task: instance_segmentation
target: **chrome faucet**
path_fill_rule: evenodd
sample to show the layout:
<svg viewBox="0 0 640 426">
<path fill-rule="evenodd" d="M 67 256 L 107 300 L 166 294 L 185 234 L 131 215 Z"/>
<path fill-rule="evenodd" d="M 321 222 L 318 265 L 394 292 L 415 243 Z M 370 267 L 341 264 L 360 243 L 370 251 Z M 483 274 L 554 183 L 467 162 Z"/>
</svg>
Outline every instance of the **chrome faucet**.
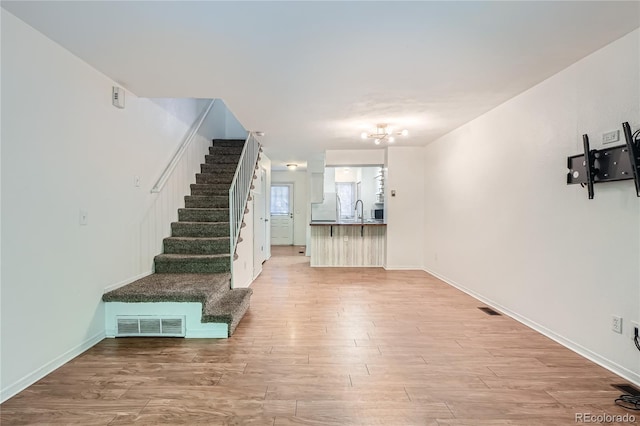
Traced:
<svg viewBox="0 0 640 426">
<path fill-rule="evenodd" d="M 363 223 L 364 225 L 364 219 L 363 204 L 362 200 L 357 200 L 355 204 L 355 211 L 357 216 L 358 207 L 358 203 L 360 203 L 361 209 L 360 217 L 362 225 Z"/>
</svg>

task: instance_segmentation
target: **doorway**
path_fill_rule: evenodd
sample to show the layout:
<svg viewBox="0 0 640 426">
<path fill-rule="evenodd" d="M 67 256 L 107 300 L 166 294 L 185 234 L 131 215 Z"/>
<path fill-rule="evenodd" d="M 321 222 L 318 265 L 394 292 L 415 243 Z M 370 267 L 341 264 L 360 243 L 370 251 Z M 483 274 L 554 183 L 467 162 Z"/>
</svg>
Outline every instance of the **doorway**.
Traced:
<svg viewBox="0 0 640 426">
<path fill-rule="evenodd" d="M 293 213 L 294 209 L 294 198 L 293 193 L 294 185 L 291 183 L 273 183 L 271 186 L 271 210 L 270 214 L 271 220 L 271 245 L 293 245 L 294 217 Z"/>
</svg>

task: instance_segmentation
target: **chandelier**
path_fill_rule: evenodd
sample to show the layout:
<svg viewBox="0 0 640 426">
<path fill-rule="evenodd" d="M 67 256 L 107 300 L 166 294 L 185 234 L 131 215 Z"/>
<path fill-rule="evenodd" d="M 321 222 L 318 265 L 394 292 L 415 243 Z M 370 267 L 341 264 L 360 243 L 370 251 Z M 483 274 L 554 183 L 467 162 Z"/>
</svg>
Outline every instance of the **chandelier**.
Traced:
<svg viewBox="0 0 640 426">
<path fill-rule="evenodd" d="M 408 130 L 404 129 L 400 131 L 395 131 L 394 128 L 384 123 L 376 124 L 376 128 L 374 132 L 365 132 L 361 133 L 361 139 L 374 139 L 374 143 L 377 145 L 384 141 L 388 143 L 395 143 L 395 136 L 408 136 Z"/>
</svg>

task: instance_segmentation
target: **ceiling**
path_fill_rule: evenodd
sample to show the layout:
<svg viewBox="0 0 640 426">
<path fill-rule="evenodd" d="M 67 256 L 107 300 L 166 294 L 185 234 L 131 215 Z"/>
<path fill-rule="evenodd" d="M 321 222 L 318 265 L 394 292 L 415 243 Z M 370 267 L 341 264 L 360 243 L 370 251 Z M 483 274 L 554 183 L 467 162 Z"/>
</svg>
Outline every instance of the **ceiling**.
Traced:
<svg viewBox="0 0 640 426">
<path fill-rule="evenodd" d="M 144 97 L 179 97 L 222 98 L 247 129 L 267 132 L 262 139 L 266 152 L 276 165 L 291 162 L 302 164 L 328 149 L 374 148 L 373 142 L 360 139 L 360 133 L 384 122 L 410 130 L 409 138 L 397 140 L 396 145 L 425 145 L 549 77 L 583 57 L 640 26 L 640 2 L 589 1 L 431 2 L 271 2 L 69 1 L 1 1 L 3 7 L 137 95 Z"/>
</svg>

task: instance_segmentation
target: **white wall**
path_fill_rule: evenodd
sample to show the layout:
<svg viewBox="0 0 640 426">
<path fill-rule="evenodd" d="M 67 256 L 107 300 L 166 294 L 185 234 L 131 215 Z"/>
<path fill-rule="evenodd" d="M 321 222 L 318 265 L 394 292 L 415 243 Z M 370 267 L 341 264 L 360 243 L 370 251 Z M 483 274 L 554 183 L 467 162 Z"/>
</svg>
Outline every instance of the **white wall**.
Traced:
<svg viewBox="0 0 640 426">
<path fill-rule="evenodd" d="M 306 230 L 309 225 L 309 221 L 307 220 L 308 214 L 307 210 L 310 206 L 309 197 L 307 171 L 271 171 L 271 183 L 292 183 L 294 187 L 294 245 L 306 245 Z"/>
<path fill-rule="evenodd" d="M 385 220 L 387 224 L 386 245 L 386 259 L 385 268 L 390 269 L 423 269 L 423 240 L 424 178 L 423 172 L 424 156 L 424 147 L 388 147 L 387 152 L 387 179 L 385 183 Z M 391 190 L 396 190 L 396 197 L 391 196 Z"/>
<path fill-rule="evenodd" d="M 248 134 L 246 129 L 244 127 L 238 120 L 228 107 L 227 108 L 225 104 L 225 130 L 224 139 L 246 139 Z"/>
<path fill-rule="evenodd" d="M 208 100 L 152 100 L 138 98 L 130 92 L 126 92 L 126 109 L 120 110 L 111 106 L 111 88 L 115 83 L 1 8 L 2 22 L 2 135 L 2 248 L 1 365 L 0 398 L 4 400 L 103 338 L 104 332 L 103 291 L 151 272 L 153 256 L 161 252 L 160 244 L 177 212 L 207 148 L 209 134 L 199 134 L 161 194 L 151 194 L 150 190 Z M 88 210 L 88 226 L 79 226 L 79 209 Z M 134 187 L 134 176 L 141 176 L 140 187 Z"/>
<path fill-rule="evenodd" d="M 637 30 L 426 147 L 426 158 L 421 167 L 425 173 L 424 263 L 427 269 L 638 384 L 640 380 L 640 354 L 630 340 L 630 320 L 640 321 L 640 198 L 636 197 L 632 181 L 595 185 L 595 199 L 588 200 L 586 190 L 577 185 L 566 186 L 566 157 L 582 152 L 581 134 L 590 134 L 593 149 L 601 147 L 602 133 L 620 128 L 623 121 L 630 121 L 635 130 L 640 127 L 639 38 Z M 625 333 L 621 335 L 611 332 L 612 314 L 622 316 Z M 390 181 L 394 175 L 390 166 Z"/>
<path fill-rule="evenodd" d="M 363 206 L 365 218 L 373 218 L 371 210 L 377 208 L 382 208 L 382 205 L 375 205 L 377 184 L 375 177 L 379 174 L 381 169 L 378 167 L 364 167 L 361 169 L 362 195 Z"/>
<path fill-rule="evenodd" d="M 222 99 L 217 99 L 211 111 L 212 120 L 210 121 L 213 133 L 212 139 L 246 139 L 247 135 L 247 131 L 228 108 Z"/>
<path fill-rule="evenodd" d="M 325 163 L 326 167 L 337 166 L 355 166 L 359 165 L 366 166 L 372 166 L 384 164 L 385 154 L 385 149 L 366 149 L 364 150 L 327 150 L 325 153 Z"/>
</svg>

